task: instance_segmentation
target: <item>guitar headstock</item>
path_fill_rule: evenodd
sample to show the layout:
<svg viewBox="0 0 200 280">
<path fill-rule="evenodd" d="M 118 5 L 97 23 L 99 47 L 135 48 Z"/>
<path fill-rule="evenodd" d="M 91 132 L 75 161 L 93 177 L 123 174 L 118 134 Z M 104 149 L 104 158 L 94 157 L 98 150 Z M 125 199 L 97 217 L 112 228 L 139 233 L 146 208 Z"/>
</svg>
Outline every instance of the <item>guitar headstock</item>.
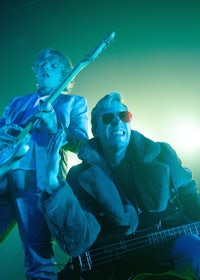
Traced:
<svg viewBox="0 0 200 280">
<path fill-rule="evenodd" d="M 114 40 L 115 34 L 115 32 L 112 32 L 106 36 L 92 51 L 88 54 L 85 60 L 86 61 L 90 62 L 95 60 L 98 56 L 106 47 L 110 45 L 110 43 Z"/>
</svg>

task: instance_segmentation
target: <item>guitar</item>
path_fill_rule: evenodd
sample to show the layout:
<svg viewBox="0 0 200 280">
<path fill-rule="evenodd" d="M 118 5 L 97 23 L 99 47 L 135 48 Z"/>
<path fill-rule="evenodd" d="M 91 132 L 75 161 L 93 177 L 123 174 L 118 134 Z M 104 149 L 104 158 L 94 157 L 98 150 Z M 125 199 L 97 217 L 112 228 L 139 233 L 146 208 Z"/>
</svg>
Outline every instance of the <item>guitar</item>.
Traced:
<svg viewBox="0 0 200 280">
<path fill-rule="evenodd" d="M 21 142 L 17 145 L 12 146 L 10 145 L 6 146 L 1 153 L 0 158 L 0 180 L 12 169 L 13 165 L 13 157 L 15 161 L 19 160 L 29 149 L 29 147 L 28 143 L 29 139 L 26 140 L 28 141 L 24 142 Z M 28 138 L 28 134 L 27 137 Z"/>
<path fill-rule="evenodd" d="M 136 233 L 132 234 L 125 239 L 121 239 L 113 243 L 105 244 L 101 247 L 95 247 L 81 255 L 72 259 L 72 262 L 77 275 L 81 277 L 75 279 L 97 279 L 89 276 L 96 268 L 98 273 L 103 272 L 105 265 L 110 263 L 114 263 L 126 257 L 133 255 L 142 251 L 149 248 L 154 249 L 159 248 L 168 244 L 172 241 L 181 236 L 187 234 L 195 234 L 200 235 L 200 222 L 195 222 L 193 223 L 187 224 L 171 228 L 164 230 L 154 232 L 143 235 Z M 62 279 L 69 279 L 67 278 L 59 278 Z M 109 279 L 107 278 L 100 278 L 103 279 Z"/>
<path fill-rule="evenodd" d="M 89 63 L 93 62 L 106 47 L 113 41 L 115 36 L 115 32 L 112 32 L 105 37 L 86 57 L 86 58 L 80 61 L 72 70 L 63 82 L 55 89 L 53 93 L 46 98 L 44 102 L 52 104 L 53 102 L 60 94 L 75 78 L 82 69 L 86 67 Z M 6 149 L 6 147 L 1 151 L 2 155 L 0 159 L 0 167 L 7 163 L 7 159 L 12 160 L 14 161 L 18 159 L 18 157 L 15 158 L 17 144 L 21 145 L 20 144 L 26 136 L 30 131 L 32 127 L 37 120 L 35 120 L 34 116 L 37 112 L 34 115 L 29 118 L 28 119 L 24 125 L 22 132 L 11 130 L 9 134 L 16 135 L 16 137 L 15 146 L 13 150 L 9 148 L 10 149 Z"/>
</svg>

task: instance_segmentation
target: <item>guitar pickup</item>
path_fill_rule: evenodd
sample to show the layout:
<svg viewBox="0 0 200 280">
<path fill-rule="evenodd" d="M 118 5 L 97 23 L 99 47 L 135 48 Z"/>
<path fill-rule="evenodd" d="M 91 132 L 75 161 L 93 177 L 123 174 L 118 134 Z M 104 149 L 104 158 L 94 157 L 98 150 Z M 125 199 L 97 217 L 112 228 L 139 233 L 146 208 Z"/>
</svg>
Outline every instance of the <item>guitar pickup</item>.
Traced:
<svg viewBox="0 0 200 280">
<path fill-rule="evenodd" d="M 85 271 L 92 270 L 93 267 L 91 258 L 90 253 L 88 250 L 87 252 L 86 252 L 83 254 L 78 256 L 76 260 L 77 260 L 78 266 L 80 271 L 83 272 Z"/>
</svg>

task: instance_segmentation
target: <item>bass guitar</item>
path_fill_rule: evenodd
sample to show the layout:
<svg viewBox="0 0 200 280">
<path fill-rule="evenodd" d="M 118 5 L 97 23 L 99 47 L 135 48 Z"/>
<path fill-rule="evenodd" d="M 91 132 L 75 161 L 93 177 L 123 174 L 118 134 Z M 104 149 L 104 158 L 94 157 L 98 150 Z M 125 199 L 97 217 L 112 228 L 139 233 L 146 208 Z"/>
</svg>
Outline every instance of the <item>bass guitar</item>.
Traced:
<svg viewBox="0 0 200 280">
<path fill-rule="evenodd" d="M 99 278 L 95 276 L 101 274 L 99 273 L 104 273 L 108 264 L 113 264 L 109 266 L 112 268 L 115 264 L 117 269 L 117 262 L 125 258 L 138 253 L 145 252 L 146 249 L 154 249 L 166 246 L 168 244 L 177 238 L 183 235 L 188 234 L 195 234 L 200 235 L 200 222 L 196 222 L 187 224 L 163 230 L 161 230 L 142 235 L 136 232 L 137 233 L 132 234 L 126 238 L 116 241 L 112 243 L 104 244 L 103 246 L 91 248 L 91 250 L 87 251 L 83 254 L 75 258 L 72 258 L 72 262 L 74 269 L 74 273 L 69 271 L 68 267 L 68 276 L 71 272 L 72 277 L 66 278 L 58 278 L 61 279 L 78 279 L 82 280 L 95 279 L 113 279 L 111 278 Z"/>
<path fill-rule="evenodd" d="M 46 98 L 44 102 L 52 104 L 53 102 L 60 94 L 75 78 L 80 72 L 83 69 L 90 63 L 94 61 L 105 48 L 113 41 L 115 36 L 115 32 L 112 32 L 105 37 L 86 57 L 86 58 L 80 61 L 72 70 L 63 82 L 55 89 L 53 93 Z M 7 163 L 7 161 L 14 161 L 18 159 L 18 156 L 16 159 L 15 157 L 17 146 L 17 145 L 21 143 L 25 137 L 30 131 L 32 127 L 36 121 L 34 115 L 29 118 L 28 119 L 24 125 L 23 130 L 19 132 L 20 131 L 15 131 L 11 130 L 10 133 L 16 135 L 15 147 L 13 149 L 6 149 L 6 146 L 1 150 L 0 167 Z"/>
</svg>

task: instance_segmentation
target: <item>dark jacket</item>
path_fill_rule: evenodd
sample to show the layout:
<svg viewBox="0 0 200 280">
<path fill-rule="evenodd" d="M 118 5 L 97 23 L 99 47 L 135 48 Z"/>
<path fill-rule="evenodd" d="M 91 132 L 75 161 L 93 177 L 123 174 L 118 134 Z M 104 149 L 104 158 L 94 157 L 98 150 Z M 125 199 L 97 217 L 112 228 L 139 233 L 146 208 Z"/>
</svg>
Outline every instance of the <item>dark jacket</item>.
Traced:
<svg viewBox="0 0 200 280">
<path fill-rule="evenodd" d="M 137 229 L 138 223 L 138 217 L 143 214 L 153 214 L 168 213 L 166 221 L 171 214 L 172 219 L 177 215 L 177 221 L 181 222 L 178 214 L 184 213 L 191 219 L 198 220 L 200 216 L 199 205 L 199 197 L 197 192 L 196 183 L 193 179 L 189 169 L 182 167 L 180 160 L 170 145 L 166 143 L 155 142 L 145 137 L 136 131 L 132 131 L 131 140 L 126 154 L 127 170 L 127 179 L 130 183 L 129 198 L 124 192 L 103 156 L 98 139 L 92 138 L 87 144 L 83 146 L 79 152 L 79 158 L 84 162 L 71 168 L 67 178 L 69 185 L 66 183 L 50 197 L 43 195 L 41 202 L 41 208 L 45 215 L 52 231 L 62 248 L 72 256 L 76 256 L 88 250 L 95 241 L 104 240 L 105 236 L 110 236 L 116 232 L 127 235 Z M 122 177 L 126 179 L 126 173 Z"/>
</svg>

